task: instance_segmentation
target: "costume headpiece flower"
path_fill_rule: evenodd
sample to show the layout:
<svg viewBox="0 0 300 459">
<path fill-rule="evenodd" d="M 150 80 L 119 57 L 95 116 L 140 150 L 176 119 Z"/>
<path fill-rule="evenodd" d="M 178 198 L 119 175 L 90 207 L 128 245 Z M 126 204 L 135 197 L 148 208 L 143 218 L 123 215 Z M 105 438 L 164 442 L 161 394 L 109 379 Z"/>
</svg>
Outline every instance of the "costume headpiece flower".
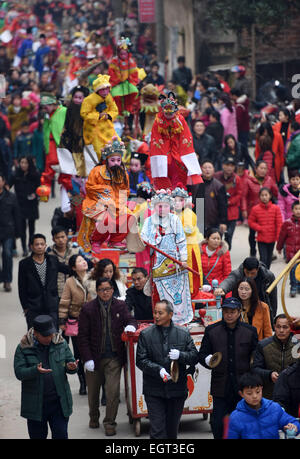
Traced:
<svg viewBox="0 0 300 459">
<path fill-rule="evenodd" d="M 168 203 L 172 208 L 174 204 L 174 200 L 172 196 L 171 190 L 167 189 L 168 190 L 162 189 L 161 190 L 157 190 L 151 200 L 151 203 L 153 207 L 157 204 L 162 203 Z"/>
<path fill-rule="evenodd" d="M 121 37 L 118 41 L 117 43 L 118 49 L 123 49 L 127 50 L 131 45 L 132 44 L 129 38 Z"/>
</svg>

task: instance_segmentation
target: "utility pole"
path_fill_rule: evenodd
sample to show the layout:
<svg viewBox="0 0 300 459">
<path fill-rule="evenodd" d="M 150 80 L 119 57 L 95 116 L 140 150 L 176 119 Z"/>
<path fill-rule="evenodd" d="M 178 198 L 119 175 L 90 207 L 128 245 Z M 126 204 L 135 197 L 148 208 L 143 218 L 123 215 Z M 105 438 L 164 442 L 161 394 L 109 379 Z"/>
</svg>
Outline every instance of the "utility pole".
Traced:
<svg viewBox="0 0 300 459">
<path fill-rule="evenodd" d="M 165 76 L 165 63 L 166 55 L 165 32 L 164 9 L 164 0 L 156 0 L 155 6 L 156 26 L 156 36 L 157 54 L 160 72 L 161 74 Z"/>
</svg>

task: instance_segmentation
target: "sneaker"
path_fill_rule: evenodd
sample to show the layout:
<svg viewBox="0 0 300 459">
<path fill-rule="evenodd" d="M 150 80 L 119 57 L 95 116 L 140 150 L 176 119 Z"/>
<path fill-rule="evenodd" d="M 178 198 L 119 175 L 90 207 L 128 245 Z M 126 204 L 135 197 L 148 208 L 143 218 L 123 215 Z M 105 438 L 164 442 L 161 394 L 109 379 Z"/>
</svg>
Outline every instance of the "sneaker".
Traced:
<svg viewBox="0 0 300 459">
<path fill-rule="evenodd" d="M 291 299 L 292 298 L 296 297 L 296 295 L 297 291 L 293 289 L 291 289 L 290 294 Z"/>
<path fill-rule="evenodd" d="M 23 258 L 28 257 L 28 252 L 26 251 L 24 251 L 22 256 Z"/>
</svg>

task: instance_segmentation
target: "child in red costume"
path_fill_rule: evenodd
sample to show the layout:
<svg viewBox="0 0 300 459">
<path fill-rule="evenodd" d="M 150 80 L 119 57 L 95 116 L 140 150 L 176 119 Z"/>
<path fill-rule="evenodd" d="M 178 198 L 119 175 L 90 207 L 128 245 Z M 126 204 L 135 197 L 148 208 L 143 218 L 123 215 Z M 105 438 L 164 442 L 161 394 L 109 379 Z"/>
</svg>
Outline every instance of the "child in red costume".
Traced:
<svg viewBox="0 0 300 459">
<path fill-rule="evenodd" d="M 137 65 L 129 50 L 130 40 L 122 37 L 118 42 L 117 56 L 113 58 L 109 66 L 108 73 L 110 76 L 110 82 L 112 87 L 111 94 L 113 97 L 118 108 L 120 116 L 127 116 L 134 111 L 134 104 L 138 94 L 137 84 L 139 82 Z"/>
<path fill-rule="evenodd" d="M 201 170 L 194 148 L 192 135 L 186 122 L 183 116 L 178 113 L 178 107 L 174 95 L 171 91 L 167 97 L 162 97 L 161 108 L 154 122 L 151 133 L 150 153 L 151 169 L 151 174 L 153 181 L 154 189 L 175 189 L 178 183 L 182 183 L 186 188 L 186 185 L 195 185 L 203 182 L 201 175 Z"/>
</svg>

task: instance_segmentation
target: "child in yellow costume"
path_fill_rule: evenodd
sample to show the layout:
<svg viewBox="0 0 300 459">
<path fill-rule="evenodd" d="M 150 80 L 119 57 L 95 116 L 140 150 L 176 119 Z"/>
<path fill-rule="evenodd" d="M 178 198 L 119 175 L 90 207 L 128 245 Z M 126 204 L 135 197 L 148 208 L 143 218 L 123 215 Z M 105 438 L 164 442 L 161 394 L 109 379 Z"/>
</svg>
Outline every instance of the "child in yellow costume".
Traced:
<svg viewBox="0 0 300 459">
<path fill-rule="evenodd" d="M 84 142 L 87 146 L 92 144 L 97 155 L 99 162 L 101 159 L 101 151 L 105 146 L 113 137 L 117 137 L 120 140 L 115 130 L 113 122 L 114 122 L 118 115 L 118 109 L 110 92 L 111 85 L 109 81 L 109 75 L 103 75 L 99 74 L 93 84 L 93 88 L 94 92 L 84 99 L 81 108 L 80 114 L 84 121 L 83 124 L 83 134 Z"/>
<path fill-rule="evenodd" d="M 203 276 L 199 243 L 203 240 L 203 235 L 201 234 L 197 225 L 197 216 L 192 210 L 191 196 L 190 198 L 187 191 L 182 186 L 178 186 L 172 191 L 172 196 L 175 200 L 175 213 L 180 219 L 186 236 L 188 256 L 188 261 L 187 259 L 188 266 L 201 274 L 200 288 L 203 283 Z M 199 292 L 195 290 L 193 273 L 189 272 L 189 279 L 192 298 Z"/>
</svg>

